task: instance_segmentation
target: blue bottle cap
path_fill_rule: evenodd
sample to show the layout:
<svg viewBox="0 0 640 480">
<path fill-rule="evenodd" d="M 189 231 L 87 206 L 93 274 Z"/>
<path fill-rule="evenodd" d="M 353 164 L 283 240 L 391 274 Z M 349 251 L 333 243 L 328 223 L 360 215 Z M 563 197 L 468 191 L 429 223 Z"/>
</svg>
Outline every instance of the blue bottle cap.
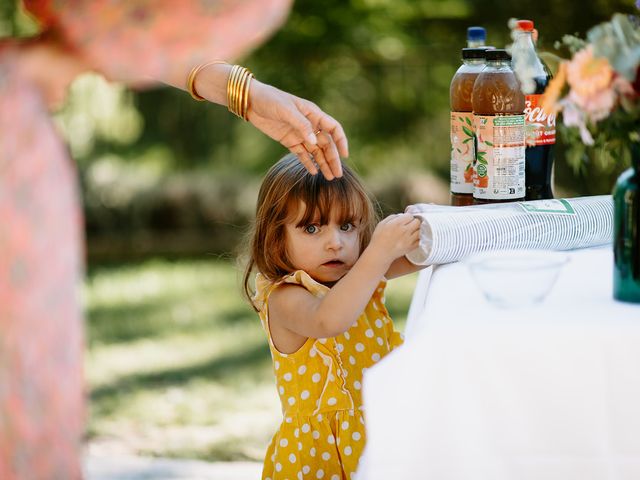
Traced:
<svg viewBox="0 0 640 480">
<path fill-rule="evenodd" d="M 486 32 L 485 28 L 478 26 L 472 26 L 467 29 L 467 40 L 474 41 L 482 40 L 482 41 L 486 40 Z"/>
</svg>

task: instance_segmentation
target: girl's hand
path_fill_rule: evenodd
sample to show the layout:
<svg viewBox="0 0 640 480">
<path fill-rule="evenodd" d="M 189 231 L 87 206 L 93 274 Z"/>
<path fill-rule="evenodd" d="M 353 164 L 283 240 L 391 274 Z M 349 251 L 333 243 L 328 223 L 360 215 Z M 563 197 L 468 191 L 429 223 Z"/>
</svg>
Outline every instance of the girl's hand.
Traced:
<svg viewBox="0 0 640 480">
<path fill-rule="evenodd" d="M 257 128 L 270 137 L 279 142 L 297 156 L 310 173 L 317 174 L 316 163 L 327 180 L 342 176 L 340 157 L 348 157 L 348 145 L 346 136 L 340 123 L 324 112 L 315 104 L 253 79 L 250 86 L 250 103 L 248 111 L 248 120 Z"/>
<path fill-rule="evenodd" d="M 374 249 L 381 258 L 386 258 L 391 262 L 397 258 L 402 257 L 419 246 L 420 220 L 409 214 L 403 214 L 390 215 L 377 224 L 368 247 Z"/>
</svg>

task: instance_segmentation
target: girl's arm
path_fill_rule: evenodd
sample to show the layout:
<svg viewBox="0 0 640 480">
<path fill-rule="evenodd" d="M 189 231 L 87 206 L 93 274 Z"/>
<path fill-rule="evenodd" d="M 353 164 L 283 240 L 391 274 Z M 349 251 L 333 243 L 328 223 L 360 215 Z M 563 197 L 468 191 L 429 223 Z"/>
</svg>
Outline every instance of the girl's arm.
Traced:
<svg viewBox="0 0 640 480">
<path fill-rule="evenodd" d="M 406 256 L 402 256 L 393 261 L 387 272 L 384 276 L 388 279 L 396 278 L 405 275 L 416 272 L 422 269 L 427 267 L 429 265 L 418 265 L 414 264 L 407 259 Z"/>
<path fill-rule="evenodd" d="M 283 328 L 300 337 L 324 338 L 338 335 L 351 327 L 366 306 L 382 278 L 395 260 L 418 246 L 420 221 L 407 214 L 399 214 L 387 217 L 379 223 L 375 230 L 370 243 L 348 273 L 333 286 L 323 298 L 318 298 L 302 287 L 295 285 L 284 285 L 273 292 L 270 297 L 269 308 L 270 323 L 273 327 L 272 335 Z"/>
</svg>

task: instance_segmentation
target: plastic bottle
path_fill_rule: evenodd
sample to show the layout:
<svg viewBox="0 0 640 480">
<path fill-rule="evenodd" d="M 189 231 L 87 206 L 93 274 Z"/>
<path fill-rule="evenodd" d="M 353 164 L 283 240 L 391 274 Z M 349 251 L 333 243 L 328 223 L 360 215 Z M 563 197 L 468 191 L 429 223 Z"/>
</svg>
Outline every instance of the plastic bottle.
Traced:
<svg viewBox="0 0 640 480">
<path fill-rule="evenodd" d="M 537 54 L 533 37 L 534 31 L 534 23 L 529 20 L 518 20 L 516 24 L 514 48 L 514 56 L 517 62 L 514 68 L 521 68 L 526 69 L 526 77 L 533 77 L 533 84 L 528 87 L 532 91 L 526 94 L 525 98 L 526 158 L 526 200 L 532 200 L 553 198 L 552 185 L 552 174 L 556 133 L 556 119 L 554 113 L 545 112 L 542 108 L 544 91 L 552 77 L 550 71 Z"/>
<path fill-rule="evenodd" d="M 524 118 L 525 98 L 520 89 L 520 85 L 511 67 L 511 57 L 504 49 L 486 50 L 486 66 L 476 79 L 472 93 L 472 105 L 475 122 L 477 139 L 476 166 L 474 174 L 474 203 L 480 203 L 518 201 L 525 199 L 525 137 Z"/>
<path fill-rule="evenodd" d="M 473 167 L 475 155 L 475 128 L 472 110 L 471 95 L 476 78 L 485 66 L 485 48 L 462 48 L 462 55 L 463 64 L 459 67 L 452 79 L 450 87 L 450 136 L 451 144 L 450 177 L 451 205 L 460 206 L 473 204 Z"/>
</svg>

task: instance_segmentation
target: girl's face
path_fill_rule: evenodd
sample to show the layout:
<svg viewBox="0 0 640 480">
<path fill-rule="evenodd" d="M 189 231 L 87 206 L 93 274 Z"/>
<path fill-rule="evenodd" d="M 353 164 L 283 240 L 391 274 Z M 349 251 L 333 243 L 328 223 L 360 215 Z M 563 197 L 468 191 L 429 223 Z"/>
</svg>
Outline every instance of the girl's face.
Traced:
<svg viewBox="0 0 640 480">
<path fill-rule="evenodd" d="M 287 253 L 291 264 L 297 269 L 303 270 L 315 280 L 326 285 L 330 286 L 342 278 L 354 265 L 360 254 L 359 232 L 360 228 L 356 221 L 340 223 L 333 215 L 328 224 L 321 225 L 317 214 L 308 225 L 298 225 L 305 212 L 305 208 L 302 204 L 295 217 L 285 225 Z"/>
</svg>

